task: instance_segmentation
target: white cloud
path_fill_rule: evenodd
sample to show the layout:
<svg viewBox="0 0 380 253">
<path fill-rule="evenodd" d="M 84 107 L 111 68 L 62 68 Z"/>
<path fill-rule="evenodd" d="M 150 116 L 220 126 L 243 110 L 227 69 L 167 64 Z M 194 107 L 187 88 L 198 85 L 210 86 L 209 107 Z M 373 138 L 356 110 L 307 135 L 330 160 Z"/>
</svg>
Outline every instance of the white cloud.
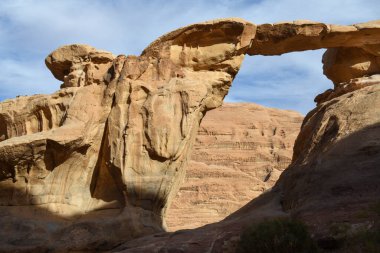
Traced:
<svg viewBox="0 0 380 253">
<path fill-rule="evenodd" d="M 251 1 L 247 0 L 171 1 L 129 1 L 115 0 L 105 1 L 97 0 L 67 1 L 45 0 L 2 0 L 0 6 L 0 98 L 13 97 L 19 94 L 48 93 L 58 88 L 60 83 L 51 76 L 44 65 L 44 57 L 53 50 L 62 44 L 80 43 L 89 44 L 102 49 L 108 50 L 116 54 L 138 54 L 152 41 L 164 33 L 188 24 L 221 17 L 241 17 L 256 23 L 275 22 L 284 20 L 307 19 L 331 23 L 350 24 L 379 18 L 378 13 L 380 2 L 376 0 L 315 0 L 311 1 L 291 0 L 271 0 Z M 312 100 L 315 95 L 330 85 L 321 74 L 321 51 L 285 55 L 280 57 L 248 57 L 227 98 L 231 101 L 240 100 L 261 102 L 271 106 L 296 109 L 305 112 L 313 106 Z"/>
</svg>

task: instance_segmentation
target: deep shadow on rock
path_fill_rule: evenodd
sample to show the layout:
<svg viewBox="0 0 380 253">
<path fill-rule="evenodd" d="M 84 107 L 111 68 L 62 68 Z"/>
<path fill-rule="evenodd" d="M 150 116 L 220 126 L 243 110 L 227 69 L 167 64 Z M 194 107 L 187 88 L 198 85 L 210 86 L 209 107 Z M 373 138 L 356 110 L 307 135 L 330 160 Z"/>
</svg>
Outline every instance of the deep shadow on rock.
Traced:
<svg viewBox="0 0 380 253">
<path fill-rule="evenodd" d="M 364 128 L 343 138 L 332 145 L 320 155 L 330 158 L 324 160 L 328 164 L 333 163 L 334 167 L 322 164 L 317 168 L 305 165 L 301 168 L 289 167 L 272 190 L 263 194 L 222 221 L 192 230 L 183 230 L 172 233 L 161 233 L 128 242 L 116 248 L 111 252 L 170 252 L 174 250 L 181 252 L 232 252 L 242 230 L 253 223 L 284 216 L 288 216 L 305 221 L 316 240 L 325 240 L 331 236 L 331 229 L 334 224 L 343 224 L 348 225 L 348 230 L 368 229 L 379 224 L 380 218 L 380 213 L 372 208 L 373 204 L 380 203 L 380 189 L 378 185 L 380 178 L 380 134 L 380 122 Z M 303 205 L 283 209 L 287 202 L 287 194 L 294 190 L 298 191 L 297 197 L 302 198 Z M 303 190 L 286 188 L 288 181 L 305 186 Z M 311 181 L 307 178 L 317 178 Z M 365 211 L 366 215 L 359 215 Z M 341 152 L 338 156 L 336 152 Z M 297 177 L 292 173 L 297 173 Z"/>
<path fill-rule="evenodd" d="M 307 21 L 298 21 L 275 24 L 256 25 L 241 19 L 221 19 L 180 28 L 161 37 L 148 46 L 140 56 L 119 56 L 84 45 L 70 45 L 59 48 L 47 57 L 46 63 L 54 76 L 63 81 L 62 89 L 51 95 L 39 95 L 8 100 L 0 103 L 0 146 L 1 228 L 2 251 L 33 250 L 86 250 L 91 251 L 110 249 L 124 241 L 130 241 L 120 247 L 131 252 L 220 252 L 221 247 L 231 247 L 242 227 L 256 220 L 286 215 L 296 216 L 308 223 L 316 235 L 327 233 L 326 222 L 350 220 L 355 211 L 374 202 L 379 194 L 378 182 L 379 110 L 380 93 L 379 52 L 380 27 L 378 21 L 348 26 L 339 26 Z M 220 106 L 245 56 L 258 54 L 271 55 L 319 48 L 330 48 L 324 58 L 325 74 L 335 82 L 334 87 L 316 98 L 317 106 L 305 119 L 295 146 L 292 165 L 280 179 L 273 191 L 263 195 L 222 222 L 195 230 L 142 237 L 165 230 L 164 214 L 179 188 L 199 125 L 206 112 Z M 368 213 L 364 222 L 373 222 L 374 214 Z"/>
</svg>

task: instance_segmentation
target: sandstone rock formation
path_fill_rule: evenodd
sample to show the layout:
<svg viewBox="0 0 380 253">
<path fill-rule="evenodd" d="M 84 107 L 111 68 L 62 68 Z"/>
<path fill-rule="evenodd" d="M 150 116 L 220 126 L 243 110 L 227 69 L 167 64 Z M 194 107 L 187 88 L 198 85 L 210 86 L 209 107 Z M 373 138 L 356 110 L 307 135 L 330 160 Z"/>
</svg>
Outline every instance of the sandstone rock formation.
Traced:
<svg viewBox="0 0 380 253">
<path fill-rule="evenodd" d="M 341 25 L 327 24 L 305 20 L 300 20 L 291 22 L 283 22 L 272 24 L 263 24 L 257 26 L 256 34 L 249 49 L 246 51 L 250 55 L 278 55 L 289 52 L 311 50 L 323 48 L 341 48 L 339 47 L 361 48 L 370 53 L 378 53 L 378 45 L 380 37 L 379 32 L 380 24 L 380 20 L 360 24 L 350 25 Z"/>
<path fill-rule="evenodd" d="M 117 56 L 82 45 L 72 45 L 59 48 L 46 58 L 46 64 L 57 78 L 64 81 L 61 90 L 50 96 L 21 97 L 14 100 L 4 102 L 0 113 L 2 122 L 0 149 L 1 183 L 2 194 L 1 225 L 9 228 L 2 231 L 0 244 L 11 251 L 24 245 L 27 249 L 39 246 L 75 250 L 93 248 L 108 248 L 125 240 L 164 230 L 163 218 L 166 208 L 177 191 L 185 173 L 184 169 L 201 120 L 206 111 L 220 106 L 244 57 L 243 50 L 248 47 L 255 25 L 241 20 L 222 20 L 187 27 L 162 37 L 147 48 L 141 56 Z M 33 213 L 50 212 L 54 217 L 39 216 L 32 220 Z M 20 224 L 26 228 L 20 230 Z M 25 214 L 19 215 L 21 209 Z"/>
<path fill-rule="evenodd" d="M 114 250 L 129 252 L 170 252 L 174 249 L 184 252 L 221 252 L 249 221 L 280 215 L 300 216 L 318 231 L 326 228 L 332 212 L 337 221 L 350 220 L 355 211 L 375 201 L 380 192 L 377 184 L 379 176 L 379 95 L 378 68 L 380 21 L 350 26 L 337 26 L 305 21 L 258 26 L 240 19 L 223 19 L 184 27 L 161 37 L 146 48 L 140 56 L 117 56 L 82 45 L 63 46 L 47 57 L 46 62 L 53 75 L 64 82 L 61 90 L 52 95 L 23 97 L 0 103 L 0 186 L 1 190 L 0 207 L 0 244 L 3 251 L 99 250 L 112 248 L 124 241 L 163 230 L 165 226 L 163 218 L 184 177 L 186 164 L 202 118 L 206 112 L 221 105 L 245 55 L 265 54 L 270 55 L 325 47 L 329 48 L 324 58 L 325 74 L 334 81 L 335 87 L 316 98 L 318 105 L 305 119 L 296 143 L 292 165 L 280 178 L 274 190 L 260 197 L 221 223 L 193 231 L 157 235 L 128 242 Z M 376 214 L 369 212 L 364 221 L 372 222 Z M 310 217 L 319 219 L 315 227 Z"/>
<path fill-rule="evenodd" d="M 379 132 L 380 116 L 380 88 L 379 71 L 373 71 L 378 54 L 374 51 L 364 57 L 358 57 L 359 60 L 350 58 L 355 52 L 378 46 L 370 39 L 376 32 L 375 27 L 368 32 L 368 40 L 361 35 L 356 36 L 357 29 L 347 28 L 347 33 L 352 37 L 326 51 L 324 58 L 324 69 L 329 78 L 334 81 L 334 88 L 316 97 L 317 107 L 306 116 L 295 145 L 292 164 L 281 176 L 273 190 L 257 198 L 221 222 L 196 229 L 167 234 L 161 234 L 159 238 L 150 236 L 128 242 L 117 248 L 112 252 L 147 252 L 151 250 L 190 252 L 235 252 L 235 247 L 240 231 L 248 224 L 268 218 L 283 216 L 292 216 L 303 220 L 309 225 L 316 239 L 332 238 L 331 227 L 344 225 L 350 231 L 370 228 L 379 224 L 378 210 L 372 207 L 378 205 L 380 194 L 378 184 L 380 177 L 379 170 L 380 136 Z M 301 36 L 289 35 L 286 29 L 279 29 L 283 33 L 275 38 L 268 36 L 267 42 L 273 46 L 263 47 L 261 54 L 281 54 L 286 46 L 290 37 L 303 39 L 303 43 L 290 47 L 289 51 L 310 49 L 321 46 L 308 45 L 308 33 Z M 354 26 L 361 28 L 370 26 L 364 24 Z M 361 40 L 361 46 L 351 42 Z M 376 23 L 372 21 L 371 26 L 376 27 Z M 338 58 L 344 55 L 348 59 Z M 335 68 L 340 71 L 328 71 Z M 344 38 L 344 31 L 339 37 Z"/>
<path fill-rule="evenodd" d="M 294 215 L 304 220 L 314 227 L 315 233 L 325 234 L 329 229 L 330 225 L 336 223 L 347 223 L 366 226 L 371 225 L 378 219 L 376 211 L 371 210 L 371 206 L 379 202 L 380 190 L 379 186 L 380 170 L 380 75 L 374 75 L 369 78 L 365 77 L 352 80 L 368 84 L 342 95 L 322 103 L 307 115 L 303 123 L 303 127 L 295 143 L 293 159 L 291 166 L 282 176 L 278 184 L 283 193 L 283 205 L 284 211 L 289 211 Z M 365 218 L 361 218 L 359 214 L 365 212 Z"/>
<path fill-rule="evenodd" d="M 336 84 L 345 82 L 349 82 L 351 79 L 358 78 L 365 76 L 369 76 L 380 72 L 380 49 L 379 47 L 378 52 L 374 51 L 369 51 L 365 48 L 336 48 L 327 50 L 323 57 L 323 66 L 324 74 Z"/>
<path fill-rule="evenodd" d="M 169 231 L 193 228 L 219 221 L 240 208 L 273 186 L 282 172 L 290 163 L 292 157 L 294 141 L 298 134 L 303 117 L 296 112 L 267 108 L 259 105 L 239 103 L 233 104 L 226 103 L 221 107 L 207 113 L 202 122 L 193 149 L 191 159 L 186 169 L 186 177 L 177 195 L 174 199 L 166 214 L 166 221 Z"/>
<path fill-rule="evenodd" d="M 61 88 L 68 87 L 77 87 L 94 84 L 95 83 L 99 84 L 104 82 L 103 78 L 105 74 L 110 68 L 115 57 L 114 55 L 106 51 L 99 50 L 90 46 L 84 45 L 78 45 L 74 44 L 74 45 L 65 46 L 58 49 L 51 53 L 45 60 L 46 65 L 51 71 L 55 78 L 64 82 Z M 110 77 L 105 77 L 108 82 Z"/>
</svg>

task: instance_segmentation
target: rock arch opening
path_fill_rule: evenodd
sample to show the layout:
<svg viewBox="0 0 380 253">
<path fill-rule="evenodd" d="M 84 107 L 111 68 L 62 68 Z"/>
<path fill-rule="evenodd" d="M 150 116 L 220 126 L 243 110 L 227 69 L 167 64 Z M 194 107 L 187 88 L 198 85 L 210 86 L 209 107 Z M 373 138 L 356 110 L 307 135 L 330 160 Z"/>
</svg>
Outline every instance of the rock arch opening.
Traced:
<svg viewBox="0 0 380 253">
<path fill-rule="evenodd" d="M 317 97 L 318 109 L 308 114 L 302 137 L 297 140 L 293 160 L 302 161 L 317 148 L 326 144 L 337 134 L 346 135 L 351 129 L 350 124 L 337 128 L 351 114 L 339 114 L 343 101 L 326 114 L 330 101 L 357 90 L 361 98 L 379 83 L 379 22 L 372 22 L 350 26 L 338 26 L 306 21 L 299 21 L 275 24 L 256 25 L 241 19 L 222 19 L 184 27 L 162 36 L 146 48 L 140 56 L 119 56 L 84 45 L 68 45 L 57 49 L 46 58 L 46 63 L 53 75 L 63 82 L 61 90 L 51 95 L 35 96 L 33 103 L 40 107 L 59 108 L 55 114 L 58 124 L 51 128 L 42 128 L 32 133 L 17 131 L 21 135 L 2 135 L 5 140 L 0 141 L 1 188 L 7 189 L 1 200 L 6 214 L 8 209 L 21 206 L 32 214 L 34 205 L 68 219 L 64 223 L 53 220 L 36 221 L 11 211 L 12 217 L 4 222 L 16 232 L 27 219 L 31 226 L 55 227 L 53 232 L 26 230 L 27 236 L 23 234 L 3 234 L 2 241 L 10 251 L 26 246 L 11 243 L 23 238 L 33 238 L 31 247 L 83 249 L 90 250 L 101 245 L 109 249 L 123 241 L 165 230 L 165 213 L 180 186 L 185 173 L 185 166 L 197 135 L 200 122 L 205 114 L 221 105 L 239 69 L 245 55 L 278 55 L 289 52 L 329 48 L 324 59 L 324 71 L 334 83 L 334 87 Z M 23 111 L 17 118 L 21 128 L 32 112 L 30 106 L 17 107 L 18 101 L 25 105 L 29 98 L 22 97 L 0 104 L 0 112 L 5 120 L 10 115 L 15 116 L 13 106 Z M 241 132 L 243 141 L 251 134 L 279 136 L 287 134 L 280 129 L 251 126 L 252 132 Z M 374 111 L 368 118 L 363 110 L 369 106 L 352 106 L 348 109 L 354 111 L 358 122 L 364 122 L 368 125 L 374 124 L 378 117 Z M 58 152 L 64 152 L 57 166 L 47 166 L 45 156 L 50 156 L 49 147 L 60 147 Z M 255 148 L 250 142 L 241 141 L 235 144 L 222 143 L 222 147 L 236 146 L 240 149 Z M 284 200 L 288 209 L 301 198 L 294 194 Z M 368 96 L 374 103 L 378 102 L 377 92 Z M 288 192 L 299 187 L 289 180 Z M 264 182 L 270 180 L 271 176 L 268 172 L 261 176 Z M 262 146 L 272 149 L 273 145 L 269 142 Z M 106 225 L 107 229 L 99 229 L 99 223 Z M 9 117 L 9 124 L 14 125 L 13 117 Z M 315 125 L 322 127 L 314 134 Z M 66 241 L 55 240 L 65 235 Z M 202 38 L 200 44 L 192 38 Z M 320 124 L 320 119 L 332 123 Z M 308 142 L 313 136 L 318 142 Z M 359 129 L 362 125 L 356 124 L 353 129 Z M 70 244 L 75 237 L 75 245 Z M 116 191 L 107 192 L 111 188 Z"/>
<path fill-rule="evenodd" d="M 304 115 L 315 107 L 314 97 L 332 87 L 331 81 L 323 74 L 322 56 L 326 50 L 320 49 L 300 52 L 294 52 L 276 56 L 263 56 L 259 55 L 246 57 L 243 62 L 240 70 L 231 86 L 228 94 L 225 99 L 225 102 L 253 102 L 267 107 L 297 111 Z"/>
<path fill-rule="evenodd" d="M 267 68 L 260 74 L 265 73 L 268 80 L 263 84 L 269 86 L 263 98 L 272 99 L 277 87 L 277 93 L 286 96 L 284 89 L 290 90 L 293 109 L 297 109 L 305 114 L 315 107 L 315 103 L 320 104 L 350 91 L 364 87 L 372 82 L 372 75 L 379 73 L 379 53 L 374 51 L 375 46 L 371 44 L 371 39 L 367 41 L 370 45 L 364 45 L 351 34 L 355 32 L 361 33 L 361 36 L 371 36 L 373 25 L 358 25 L 350 27 L 344 27 L 311 22 L 296 22 L 290 23 L 282 23 L 274 25 L 265 25 L 259 26 L 252 46 L 248 50 L 248 54 L 259 55 L 245 60 L 239 73 L 235 79 L 226 100 L 238 101 L 247 100 L 245 96 L 250 96 L 249 100 L 254 101 L 254 87 L 257 82 L 246 79 L 255 77 L 252 72 L 248 75 L 244 73 L 244 64 L 251 63 L 250 67 L 254 67 L 252 63 L 255 59 L 275 55 L 271 59 L 282 57 L 287 66 L 283 67 L 281 74 L 273 73 L 276 69 L 268 65 L 257 66 Z M 193 158 L 198 161 L 192 161 L 189 166 L 189 175 L 171 207 L 167 212 L 167 222 L 170 230 L 195 227 L 220 220 L 246 203 L 258 193 L 252 195 L 252 187 L 261 192 L 268 188 L 267 181 L 270 177 L 274 181 L 279 178 L 270 174 L 281 173 L 280 156 L 274 151 L 278 148 L 286 151 L 285 138 L 279 142 L 273 141 L 277 131 L 285 126 L 273 126 L 273 123 L 265 126 L 265 130 L 273 131 L 269 135 L 262 128 L 260 136 L 256 136 L 247 125 L 236 119 L 236 115 L 243 112 L 234 112 L 232 116 L 227 112 L 233 110 L 233 106 L 227 105 L 206 115 L 197 138 Z M 232 183 L 228 179 L 234 175 L 238 179 L 241 172 L 247 179 L 254 174 L 254 178 L 246 186 L 247 194 L 251 197 L 239 203 L 246 196 L 242 190 L 241 185 L 243 181 Z M 299 73 L 300 67 L 292 68 L 291 59 L 300 54 L 307 55 L 303 63 L 299 63 L 304 69 L 304 75 Z M 220 122 L 231 120 L 233 124 L 224 123 L 218 128 L 216 124 L 210 123 L 219 117 Z M 294 142 L 290 142 L 289 160 L 282 164 L 290 165 Z M 254 161 L 264 162 L 270 169 L 257 166 Z M 242 92 L 234 95 L 234 88 L 238 86 Z M 207 183 L 207 176 L 202 176 L 202 172 L 209 171 L 210 175 Z M 307 69 L 313 60 L 317 67 Z M 247 92 L 248 88 L 242 89 L 242 85 L 250 86 L 252 92 Z M 294 82 L 296 78 L 291 79 L 292 75 L 298 78 L 298 87 Z M 297 100 L 305 107 L 301 108 L 296 105 Z M 294 141 L 299 129 L 294 130 Z M 241 105 L 242 111 L 248 107 L 248 105 Z M 260 144 L 261 136 L 266 136 L 264 141 Z M 271 149 L 265 150 L 265 141 Z M 296 51 L 314 50 L 300 53 L 295 53 Z M 286 132 L 282 129 L 282 137 L 286 136 Z M 255 109 L 259 111 L 264 111 L 263 107 Z M 362 76 L 370 76 L 362 81 Z M 277 159 L 268 159 L 271 155 Z M 275 107 L 282 107 L 278 102 Z M 334 82 L 334 89 L 330 88 Z M 242 156 L 237 158 L 236 153 Z M 294 157 L 299 156 L 298 151 Z M 246 168 L 250 166 L 251 171 Z M 326 50 L 321 48 L 331 48 Z"/>
<path fill-rule="evenodd" d="M 314 97 L 331 87 L 331 82 L 323 74 L 321 59 L 325 49 L 311 51 L 295 52 L 278 56 L 259 56 L 246 57 L 221 107 L 208 112 L 202 121 L 193 148 L 191 158 L 186 169 L 186 177 L 165 216 L 168 231 L 196 228 L 211 223 L 218 222 L 239 209 L 273 186 L 283 171 L 290 165 L 293 154 L 293 148 L 295 140 L 300 131 L 303 115 L 315 107 Z"/>
</svg>

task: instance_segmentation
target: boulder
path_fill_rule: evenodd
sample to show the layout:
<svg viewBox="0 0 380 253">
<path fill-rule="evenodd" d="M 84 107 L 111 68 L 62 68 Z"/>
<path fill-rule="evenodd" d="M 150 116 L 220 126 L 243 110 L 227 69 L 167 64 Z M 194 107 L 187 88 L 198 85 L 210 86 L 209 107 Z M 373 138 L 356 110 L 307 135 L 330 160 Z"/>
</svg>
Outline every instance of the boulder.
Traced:
<svg viewBox="0 0 380 253">
<path fill-rule="evenodd" d="M 323 72 L 329 79 L 333 81 L 335 85 L 339 85 L 341 83 L 348 82 L 352 79 L 359 78 L 365 76 L 370 76 L 374 74 L 380 73 L 380 53 L 373 52 L 369 52 L 363 48 L 353 48 L 348 47 L 344 48 L 332 48 L 327 50 L 324 54 L 322 59 L 323 65 Z"/>
<path fill-rule="evenodd" d="M 73 44 L 60 47 L 47 56 L 45 60 L 45 64 L 56 78 L 61 81 L 65 81 L 62 87 L 77 87 L 85 85 L 85 83 L 89 84 L 102 82 L 107 70 L 110 68 L 115 57 L 112 53 L 94 48 L 87 45 Z"/>
</svg>

